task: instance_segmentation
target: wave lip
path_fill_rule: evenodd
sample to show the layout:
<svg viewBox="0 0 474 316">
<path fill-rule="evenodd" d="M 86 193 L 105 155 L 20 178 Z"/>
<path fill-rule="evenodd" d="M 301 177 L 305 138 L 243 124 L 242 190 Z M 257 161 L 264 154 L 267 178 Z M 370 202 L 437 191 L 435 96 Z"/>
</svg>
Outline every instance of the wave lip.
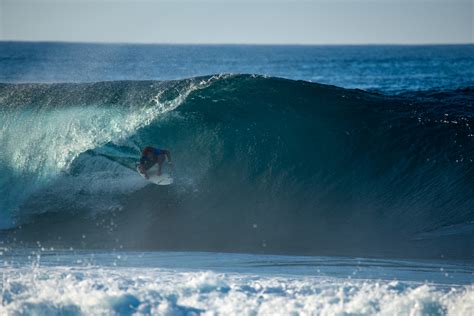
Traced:
<svg viewBox="0 0 474 316">
<path fill-rule="evenodd" d="M 83 153 L 110 142 L 120 142 L 142 127 L 148 125 L 161 115 L 178 107 L 191 92 L 205 87 L 221 76 L 212 76 L 208 78 L 199 78 L 174 82 L 105 82 L 86 84 L 0 84 L 0 101 L 4 110 L 1 117 L 3 129 L 0 138 L 3 150 L 0 155 L 2 195 L 7 198 L 0 202 L 1 215 L 0 228 L 11 227 L 21 222 L 16 213 L 21 204 L 59 178 L 61 173 L 69 171 L 71 163 Z"/>
</svg>

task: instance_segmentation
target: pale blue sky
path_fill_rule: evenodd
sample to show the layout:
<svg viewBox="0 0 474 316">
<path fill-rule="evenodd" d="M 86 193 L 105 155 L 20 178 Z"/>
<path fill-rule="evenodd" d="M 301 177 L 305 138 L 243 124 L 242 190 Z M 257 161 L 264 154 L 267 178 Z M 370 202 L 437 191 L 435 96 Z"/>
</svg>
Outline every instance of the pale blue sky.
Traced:
<svg viewBox="0 0 474 316">
<path fill-rule="evenodd" d="M 218 43 L 303 44 L 374 44 L 473 43 L 473 21 L 474 17 L 473 0 L 252 0 L 237 1 L 233 0 L 80 0 L 0 0 L 0 40 L 57 41 L 158 43 Z"/>
</svg>

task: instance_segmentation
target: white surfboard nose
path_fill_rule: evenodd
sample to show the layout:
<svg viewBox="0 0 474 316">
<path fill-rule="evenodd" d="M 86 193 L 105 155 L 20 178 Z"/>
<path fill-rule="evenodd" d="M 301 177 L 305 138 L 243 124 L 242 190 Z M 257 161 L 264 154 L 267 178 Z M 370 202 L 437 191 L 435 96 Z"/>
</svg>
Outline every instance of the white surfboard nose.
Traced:
<svg viewBox="0 0 474 316">
<path fill-rule="evenodd" d="M 173 183 L 174 181 L 170 173 L 164 172 L 163 171 L 161 175 L 157 176 L 158 170 L 158 165 L 156 164 L 148 170 L 147 171 L 148 178 L 147 180 L 155 184 L 160 185 L 169 185 Z M 140 175 L 146 179 L 144 174 L 140 172 L 140 171 L 137 166 L 137 170 Z"/>
</svg>

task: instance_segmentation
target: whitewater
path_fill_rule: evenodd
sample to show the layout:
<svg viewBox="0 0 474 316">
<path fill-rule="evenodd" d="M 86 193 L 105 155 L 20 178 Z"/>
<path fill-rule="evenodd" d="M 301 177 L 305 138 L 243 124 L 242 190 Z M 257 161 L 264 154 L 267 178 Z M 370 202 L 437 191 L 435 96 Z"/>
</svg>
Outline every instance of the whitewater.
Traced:
<svg viewBox="0 0 474 316">
<path fill-rule="evenodd" d="M 108 315 L 112 314 L 193 315 L 259 315 L 344 315 L 348 314 L 367 315 L 392 315 L 399 314 L 422 315 L 468 315 L 472 313 L 474 289 L 465 283 L 472 274 L 470 267 L 461 264 L 449 265 L 431 262 L 415 262 L 395 260 L 353 259 L 334 257 L 301 257 L 207 253 L 120 252 L 111 256 L 102 252 L 35 250 L 28 253 L 35 258 L 33 265 L 18 262 L 17 258 L 26 255 L 15 253 L 8 257 L 10 261 L 8 267 L 3 269 L 9 280 L 3 287 L 3 303 L 0 307 L 1 314 L 91 314 Z M 440 275 L 444 275 L 440 284 L 431 282 Z"/>
<path fill-rule="evenodd" d="M 473 46 L 329 47 L 104 45 L 35 43 L 0 43 L 0 269 L 2 273 L 0 314 L 13 315 L 142 315 L 395 315 L 474 315 L 474 195 L 472 191 L 474 175 L 474 69 Z M 135 166 L 142 148 L 149 145 L 171 149 L 175 168 L 175 184 L 168 186 L 153 186 L 136 173 Z M 113 54 L 115 58 L 104 63 L 104 57 Z"/>
</svg>

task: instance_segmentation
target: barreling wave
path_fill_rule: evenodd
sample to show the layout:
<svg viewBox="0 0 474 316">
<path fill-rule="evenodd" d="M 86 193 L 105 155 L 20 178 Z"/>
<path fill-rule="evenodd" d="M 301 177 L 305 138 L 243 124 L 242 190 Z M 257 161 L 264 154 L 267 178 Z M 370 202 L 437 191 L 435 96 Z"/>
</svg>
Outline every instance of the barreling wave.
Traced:
<svg viewBox="0 0 474 316">
<path fill-rule="evenodd" d="M 225 75 L 164 82 L 150 81 L 124 81 L 83 84 L 0 84 L 1 151 L 0 156 L 0 212 L 5 238 L 25 242 L 37 240 L 61 245 L 77 244 L 87 247 L 110 247 L 271 252 L 275 253 L 380 255 L 472 258 L 474 230 L 474 131 L 473 88 L 468 88 L 449 92 L 391 97 L 307 82 L 246 75 Z M 170 149 L 175 163 L 175 184 L 171 186 L 153 186 L 138 176 L 134 169 L 140 149 L 147 145 Z"/>
</svg>

